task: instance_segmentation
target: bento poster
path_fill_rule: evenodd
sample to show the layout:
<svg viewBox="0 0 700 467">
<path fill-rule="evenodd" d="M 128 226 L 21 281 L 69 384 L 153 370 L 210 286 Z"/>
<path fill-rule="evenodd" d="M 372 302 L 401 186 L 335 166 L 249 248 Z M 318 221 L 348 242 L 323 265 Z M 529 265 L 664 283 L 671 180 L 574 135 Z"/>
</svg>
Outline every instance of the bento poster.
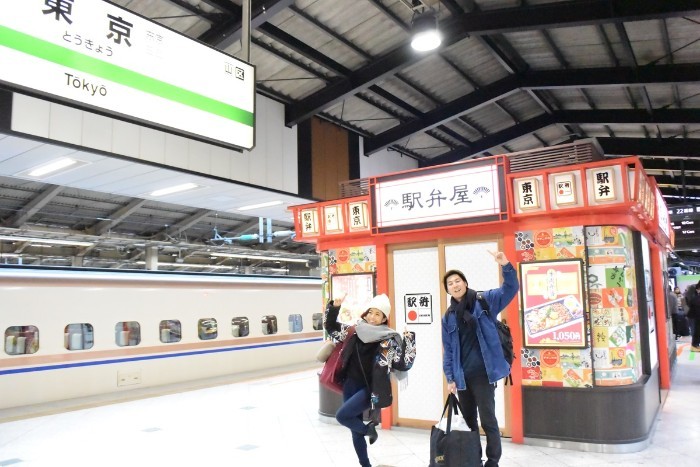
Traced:
<svg viewBox="0 0 700 467">
<path fill-rule="evenodd" d="M 524 347 L 583 348 L 587 347 L 584 306 L 583 263 L 582 259 L 569 259 L 566 260 L 540 261 L 520 264 L 521 290 L 521 301 L 523 313 L 523 321 Z"/>
</svg>

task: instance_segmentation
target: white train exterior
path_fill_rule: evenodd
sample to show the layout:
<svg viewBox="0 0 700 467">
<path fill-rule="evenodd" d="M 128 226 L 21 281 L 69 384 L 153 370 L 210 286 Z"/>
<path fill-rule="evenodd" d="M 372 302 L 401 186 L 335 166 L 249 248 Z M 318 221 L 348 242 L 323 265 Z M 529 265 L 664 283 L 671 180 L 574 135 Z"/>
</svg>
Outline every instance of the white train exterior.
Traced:
<svg viewBox="0 0 700 467">
<path fill-rule="evenodd" d="M 9 267 L 0 269 L 0 328 L 4 333 L 5 347 L 0 359 L 0 409 L 106 394 L 274 368 L 283 371 L 291 365 L 313 362 L 323 337 L 320 319 L 322 310 L 321 279 L 283 276 L 275 277 L 79 270 L 57 270 Z"/>
</svg>

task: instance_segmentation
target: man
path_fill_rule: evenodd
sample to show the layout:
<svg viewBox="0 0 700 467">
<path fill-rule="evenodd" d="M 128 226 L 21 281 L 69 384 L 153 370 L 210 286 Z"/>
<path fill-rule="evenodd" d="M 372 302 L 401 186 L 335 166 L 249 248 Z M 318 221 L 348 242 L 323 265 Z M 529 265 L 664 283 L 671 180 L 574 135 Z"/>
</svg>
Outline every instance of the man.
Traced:
<svg viewBox="0 0 700 467">
<path fill-rule="evenodd" d="M 485 313 L 477 298 L 477 292 L 469 288 L 463 272 L 456 270 L 447 271 L 443 278 L 443 284 L 447 293 L 451 296 L 451 304 L 442 319 L 443 367 L 448 389 L 452 393 L 457 393 L 468 425 L 472 430 L 478 430 L 477 412 L 487 439 L 485 467 L 497 467 L 502 453 L 499 427 L 495 412 L 495 383 L 509 374 L 511 365 L 505 360 L 495 324 L 498 314 L 507 306 L 517 293 L 519 285 L 516 272 L 503 252 L 491 253 L 498 264 L 502 266 L 503 283 L 501 287 L 483 292 L 483 296 L 489 307 L 490 315 Z"/>
</svg>

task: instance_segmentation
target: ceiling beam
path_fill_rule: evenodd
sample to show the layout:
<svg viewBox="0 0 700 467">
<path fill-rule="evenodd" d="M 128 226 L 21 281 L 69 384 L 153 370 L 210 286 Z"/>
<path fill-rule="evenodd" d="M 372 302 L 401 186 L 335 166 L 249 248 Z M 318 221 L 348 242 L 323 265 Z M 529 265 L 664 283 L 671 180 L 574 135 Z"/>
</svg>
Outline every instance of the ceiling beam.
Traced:
<svg viewBox="0 0 700 467">
<path fill-rule="evenodd" d="M 210 215 L 213 215 L 216 211 L 201 209 L 193 214 L 179 221 L 178 223 L 168 227 L 155 235 L 154 236 L 162 235 L 168 237 L 178 236 L 186 230 Z"/>
<path fill-rule="evenodd" d="M 422 117 L 392 128 L 369 139 L 364 142 L 365 154 L 369 155 L 414 134 L 437 126 L 482 106 L 503 98 L 516 91 L 523 90 L 570 88 L 606 86 L 639 86 L 647 84 L 688 83 L 700 81 L 700 64 L 685 64 L 683 65 L 659 65 L 639 68 L 631 67 L 615 67 L 578 70 L 573 69 L 545 71 L 533 71 L 518 75 L 511 75 L 426 113 Z M 649 123 L 646 119 L 639 123 Z M 574 121 L 561 123 L 578 123 Z"/>
<path fill-rule="evenodd" d="M 519 31 L 610 23 L 624 21 L 637 21 L 697 14 L 700 9 L 700 2 L 696 0 L 638 0 L 634 1 L 618 0 L 576 0 L 558 3 L 473 12 L 467 13 L 439 24 L 444 38 L 442 48 L 446 48 L 470 35 L 485 35 Z M 385 77 L 423 59 L 425 55 L 415 53 L 407 42 L 371 62 L 335 83 L 285 108 L 285 124 L 290 127 L 355 93 L 377 83 Z"/>
<path fill-rule="evenodd" d="M 554 124 L 564 124 L 587 123 L 593 124 L 616 123 L 650 123 L 667 124 L 690 123 L 700 124 L 700 111 L 685 109 L 664 109 L 650 115 L 643 110 L 595 110 L 573 111 L 556 111 L 550 114 L 545 113 L 539 116 L 520 123 L 476 141 L 471 142 L 470 146 L 457 148 L 440 155 L 430 160 L 429 165 L 435 165 L 453 162 L 478 154 L 493 147 L 505 144 L 512 140 Z M 605 154 L 644 155 L 648 154 L 657 155 L 681 155 L 685 143 L 688 148 L 688 155 L 693 153 L 695 144 L 700 150 L 700 139 L 686 139 L 668 138 L 664 139 L 634 138 L 598 138 L 599 141 L 612 141 Z M 614 141 L 627 141 L 625 145 L 620 148 L 614 147 Z M 639 150 L 634 150 L 633 144 L 640 144 Z M 623 148 L 623 152 L 613 152 Z"/>
<path fill-rule="evenodd" d="M 696 0 L 665 0 L 661 3 L 657 0 L 576 0 L 561 2 L 465 13 L 444 25 L 440 25 L 446 34 L 461 31 L 471 35 L 486 35 L 568 27 L 615 23 L 629 21 L 640 21 L 696 15 L 700 10 L 700 3 Z"/>
<path fill-rule="evenodd" d="M 605 153 L 609 155 L 627 155 L 648 156 L 700 158 L 700 139 L 691 139 L 669 138 L 662 139 L 654 138 L 610 138 L 605 137 L 597 139 Z"/>
<path fill-rule="evenodd" d="M 520 123 L 476 141 L 472 142 L 471 146 L 459 148 L 448 152 L 434 158 L 429 161 L 429 166 L 444 164 L 458 161 L 480 153 L 496 146 L 502 145 L 512 140 L 534 132 L 555 123 L 552 115 L 545 113 L 539 116 Z"/>
<path fill-rule="evenodd" d="M 231 13 L 228 19 L 218 24 L 213 26 L 207 31 L 198 37 L 199 40 L 223 50 L 240 40 L 241 36 L 241 8 L 232 3 L 230 6 L 235 8 L 235 13 Z M 294 0 L 268 0 L 264 1 L 252 1 L 251 10 L 251 20 L 250 31 L 254 30 L 278 13 L 283 10 L 294 4 Z"/>
<path fill-rule="evenodd" d="M 125 206 L 121 207 L 109 215 L 109 218 L 101 221 L 90 228 L 89 232 L 94 235 L 101 236 L 120 223 L 126 218 L 145 204 L 146 200 L 135 198 Z"/>
<path fill-rule="evenodd" d="M 670 158 L 653 158 L 643 157 L 642 159 L 645 170 L 659 171 L 663 171 L 666 173 L 677 173 L 679 177 L 682 172 L 700 172 L 700 159 L 692 160 L 694 159 Z"/>
<path fill-rule="evenodd" d="M 57 185 L 48 185 L 48 187 L 41 192 L 18 211 L 18 213 L 3 223 L 3 227 L 12 227 L 16 228 L 20 227 L 39 211 L 62 191 L 64 187 Z"/>
<path fill-rule="evenodd" d="M 307 59 L 315 62 L 337 75 L 346 76 L 352 72 L 349 69 L 327 56 L 321 53 L 316 49 L 306 44 L 290 34 L 275 26 L 269 23 L 264 23 L 258 27 L 258 31 L 273 39 L 280 44 L 287 48 L 292 50 Z"/>
</svg>

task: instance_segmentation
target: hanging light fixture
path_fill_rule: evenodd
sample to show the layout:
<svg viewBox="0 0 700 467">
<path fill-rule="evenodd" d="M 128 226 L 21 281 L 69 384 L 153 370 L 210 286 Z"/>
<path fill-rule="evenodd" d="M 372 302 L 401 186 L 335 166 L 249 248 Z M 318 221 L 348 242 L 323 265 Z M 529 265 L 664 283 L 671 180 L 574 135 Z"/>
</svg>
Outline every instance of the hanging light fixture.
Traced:
<svg viewBox="0 0 700 467">
<path fill-rule="evenodd" d="M 438 29 L 436 16 L 433 12 L 429 11 L 423 13 L 417 14 L 412 21 L 412 39 L 411 44 L 412 48 L 418 51 L 429 51 L 438 47 L 441 43 L 441 36 Z"/>
</svg>

